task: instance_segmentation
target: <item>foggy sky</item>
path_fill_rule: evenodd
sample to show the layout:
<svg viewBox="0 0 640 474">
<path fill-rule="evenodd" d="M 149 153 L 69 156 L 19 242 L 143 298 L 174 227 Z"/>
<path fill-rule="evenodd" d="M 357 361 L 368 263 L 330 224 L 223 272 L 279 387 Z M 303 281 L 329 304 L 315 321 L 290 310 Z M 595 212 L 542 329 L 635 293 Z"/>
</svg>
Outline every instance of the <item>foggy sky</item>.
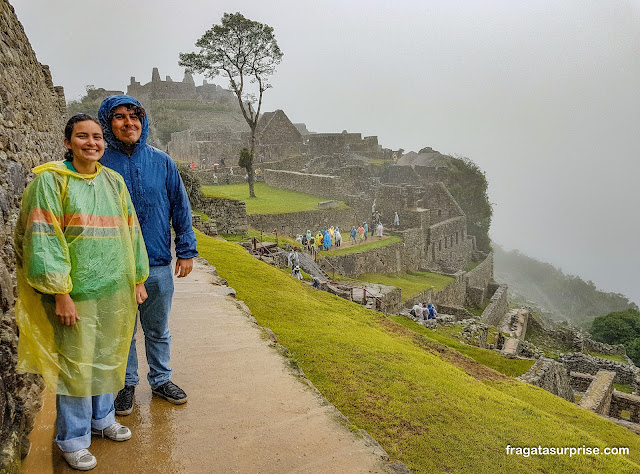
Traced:
<svg viewBox="0 0 640 474">
<path fill-rule="evenodd" d="M 41 63 L 50 65 L 55 85 L 63 85 L 68 100 L 82 97 L 86 84 L 125 91 L 131 75 L 143 84 L 151 81 L 151 69 L 158 66 L 161 76 L 181 80 L 184 72 L 177 64 L 179 52 L 195 51 L 194 42 L 226 12 L 239 11 L 248 18 L 272 25 L 285 58 L 272 79 L 273 89 L 266 91 L 263 112 L 282 108 L 293 122 L 304 122 L 314 132 L 361 132 L 364 136 L 377 135 L 382 146 L 417 151 L 427 145 L 443 153 L 469 157 L 486 171 L 495 212 L 491 233 L 494 241 L 560 267 L 565 273 L 576 274 L 607 291 L 621 292 L 640 304 L 639 203 L 640 49 L 640 0 L 609 2 L 582 0 L 508 2 L 502 1 L 302 1 L 182 0 L 88 2 L 73 0 L 15 0 L 11 1 Z"/>
</svg>

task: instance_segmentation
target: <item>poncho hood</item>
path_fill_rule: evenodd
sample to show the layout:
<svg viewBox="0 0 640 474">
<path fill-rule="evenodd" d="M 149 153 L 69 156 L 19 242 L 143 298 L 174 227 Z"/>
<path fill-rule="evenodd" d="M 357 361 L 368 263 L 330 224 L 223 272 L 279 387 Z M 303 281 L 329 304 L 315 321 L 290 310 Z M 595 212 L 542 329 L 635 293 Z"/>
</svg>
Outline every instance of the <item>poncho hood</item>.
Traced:
<svg viewBox="0 0 640 474">
<path fill-rule="evenodd" d="M 121 94 L 107 97 L 101 104 L 98 114 L 98 119 L 103 128 L 104 138 L 109 148 L 119 150 L 123 148 L 122 142 L 116 138 L 112 130 L 111 123 L 109 123 L 108 116 L 112 109 L 122 105 L 130 104 L 144 108 L 138 100 L 128 95 Z M 149 129 L 148 114 L 146 112 L 141 122 L 142 128 L 141 136 L 135 147 L 136 149 L 142 144 L 146 144 L 149 133 Z"/>
<path fill-rule="evenodd" d="M 97 168 L 95 173 L 91 174 L 82 174 L 71 170 L 65 165 L 64 161 L 51 161 L 38 166 L 32 169 L 32 173 L 39 174 L 46 171 L 50 171 L 65 175 L 80 177 L 84 179 L 92 179 L 96 177 L 101 171 L 103 167 L 100 163 L 96 163 Z"/>
</svg>

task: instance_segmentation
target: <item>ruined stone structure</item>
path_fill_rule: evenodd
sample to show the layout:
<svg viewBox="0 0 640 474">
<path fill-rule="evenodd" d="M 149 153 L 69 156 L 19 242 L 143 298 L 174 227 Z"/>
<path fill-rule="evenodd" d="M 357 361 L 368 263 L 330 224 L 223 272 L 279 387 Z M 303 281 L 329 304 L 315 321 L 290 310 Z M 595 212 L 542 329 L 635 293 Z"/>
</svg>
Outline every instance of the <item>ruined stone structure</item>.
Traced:
<svg viewBox="0 0 640 474">
<path fill-rule="evenodd" d="M 563 365 L 551 359 L 545 358 L 540 358 L 527 372 L 518 378 L 519 380 L 542 388 L 573 403 L 575 399 L 571 382 L 571 378 Z"/>
<path fill-rule="evenodd" d="M 309 152 L 312 156 L 329 155 L 336 153 L 353 153 L 374 159 L 383 157 L 382 148 L 378 143 L 378 139 L 376 136 L 362 137 L 361 133 L 348 133 L 346 130 L 341 133 L 321 133 L 311 134 L 308 136 L 309 144 Z"/>
<path fill-rule="evenodd" d="M 216 102 L 227 105 L 232 105 L 237 100 L 235 96 L 231 91 L 227 90 L 216 84 L 208 84 L 206 79 L 201 86 L 196 86 L 191 74 L 185 72 L 183 80 L 179 82 L 172 80 L 170 76 L 166 76 L 165 81 L 161 80 L 158 68 L 153 68 L 151 82 L 143 85 L 137 81 L 135 77 L 131 77 L 130 83 L 127 88 L 127 94 L 137 98 L 145 107 L 146 109 L 150 108 L 152 100 L 199 100 Z"/>
<path fill-rule="evenodd" d="M 240 150 L 244 147 L 250 148 L 250 134 L 247 123 L 243 121 L 233 128 L 218 126 L 206 131 L 199 131 L 191 129 L 171 134 L 171 140 L 168 145 L 169 154 L 175 159 L 195 164 L 198 167 L 211 168 L 214 163 L 221 164 L 223 159 L 226 167 L 237 166 Z M 281 109 L 274 112 L 267 112 L 263 114 L 258 122 L 256 130 L 256 146 L 254 156 L 254 169 L 262 166 L 260 159 L 261 154 L 264 161 L 281 160 L 302 153 L 303 149 L 302 137 L 300 133 Z"/>
<path fill-rule="evenodd" d="M 627 384 L 635 387 L 637 383 L 637 374 L 638 368 L 632 365 L 622 363 L 607 359 L 596 357 L 581 353 L 571 353 L 567 354 L 560 354 L 557 360 L 565 365 L 569 371 L 587 374 L 596 375 L 599 370 L 604 370 L 616 373 L 615 383 Z"/>
<path fill-rule="evenodd" d="M 263 156 L 264 161 L 280 160 L 291 156 L 300 155 L 303 151 L 303 139 L 300 132 L 281 109 L 271 112 L 266 112 L 261 115 L 256 127 L 256 146 L 254 158 L 255 166 L 260 166 L 259 157 Z M 245 144 L 250 142 L 250 133 L 244 135 Z"/>
<path fill-rule="evenodd" d="M 210 168 L 216 163 L 221 163 L 223 159 L 228 166 L 237 166 L 237 159 L 240 149 L 245 145 L 239 133 L 227 129 L 215 131 L 198 131 L 189 129 L 184 131 L 172 133 L 171 140 L 168 145 L 168 153 L 173 159 L 189 163 L 193 163 L 198 167 L 205 167 Z"/>
<path fill-rule="evenodd" d="M 62 158 L 64 152 L 63 141 L 63 116 L 66 112 L 64 93 L 62 87 L 54 87 L 48 67 L 39 63 L 11 5 L 5 0 L 0 0 L 0 206 L 2 221 L 0 225 L 0 323 L 0 471 L 5 472 L 19 472 L 20 458 L 27 453 L 30 445 L 27 436 L 33 428 L 35 416 L 41 407 L 41 393 L 43 385 L 40 377 L 28 374 L 18 374 L 15 370 L 17 355 L 17 330 L 13 311 L 15 290 L 15 263 L 12 246 L 14 228 L 22 192 L 32 176 L 30 170 L 43 162 Z"/>
</svg>

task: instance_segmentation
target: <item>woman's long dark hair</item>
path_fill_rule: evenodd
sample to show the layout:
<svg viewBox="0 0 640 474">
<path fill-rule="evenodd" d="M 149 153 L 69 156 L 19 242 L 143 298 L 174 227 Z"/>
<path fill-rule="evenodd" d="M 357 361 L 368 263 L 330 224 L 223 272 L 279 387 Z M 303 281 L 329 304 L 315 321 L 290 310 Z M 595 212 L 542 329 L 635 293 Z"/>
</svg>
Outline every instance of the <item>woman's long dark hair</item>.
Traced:
<svg viewBox="0 0 640 474">
<path fill-rule="evenodd" d="M 66 140 L 70 142 L 73 132 L 74 128 L 77 123 L 89 120 L 97 124 L 102 131 L 102 127 L 98 120 L 86 114 L 80 113 L 71 117 L 68 121 L 65 127 L 64 134 Z M 64 157 L 66 161 L 73 161 L 73 153 L 71 149 L 67 149 L 65 153 Z"/>
</svg>

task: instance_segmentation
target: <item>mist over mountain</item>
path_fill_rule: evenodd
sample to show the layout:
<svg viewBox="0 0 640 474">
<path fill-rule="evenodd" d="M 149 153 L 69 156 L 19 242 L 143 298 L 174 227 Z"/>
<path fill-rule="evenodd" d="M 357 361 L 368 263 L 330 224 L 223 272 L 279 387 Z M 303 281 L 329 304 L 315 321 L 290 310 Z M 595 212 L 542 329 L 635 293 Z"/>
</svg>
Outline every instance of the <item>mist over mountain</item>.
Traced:
<svg viewBox="0 0 640 474">
<path fill-rule="evenodd" d="M 566 274 L 560 269 L 549 263 L 542 262 L 527 256 L 516 250 L 507 251 L 493 242 L 494 254 L 494 271 L 496 281 L 508 284 L 510 298 L 518 302 L 529 301 L 542 310 L 545 315 L 557 321 L 566 320 L 575 325 L 588 328 L 595 317 L 618 311 L 629 309 L 638 309 L 638 306 L 622 294 L 600 291 L 592 281 L 585 281 L 578 276 Z"/>
</svg>

